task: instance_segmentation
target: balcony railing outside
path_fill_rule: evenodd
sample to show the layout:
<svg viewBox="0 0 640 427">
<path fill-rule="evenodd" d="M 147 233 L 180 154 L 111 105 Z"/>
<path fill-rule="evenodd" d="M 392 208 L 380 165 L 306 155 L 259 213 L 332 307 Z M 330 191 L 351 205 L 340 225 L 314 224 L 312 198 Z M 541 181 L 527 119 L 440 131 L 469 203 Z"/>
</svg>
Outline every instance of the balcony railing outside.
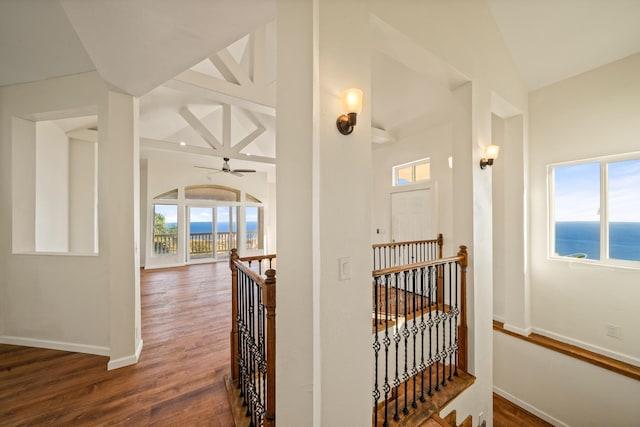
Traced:
<svg viewBox="0 0 640 427">
<path fill-rule="evenodd" d="M 213 256 L 214 242 L 214 234 L 205 232 L 203 233 L 189 233 L 189 253 L 191 259 L 201 259 Z M 237 232 L 217 232 L 215 242 L 215 255 L 218 259 L 227 257 L 232 248 L 236 246 L 237 236 Z M 156 255 L 177 254 L 177 242 L 178 238 L 177 234 L 156 234 L 154 237 L 154 252 Z M 246 249 L 259 249 L 258 231 L 248 231 L 246 234 Z"/>
</svg>

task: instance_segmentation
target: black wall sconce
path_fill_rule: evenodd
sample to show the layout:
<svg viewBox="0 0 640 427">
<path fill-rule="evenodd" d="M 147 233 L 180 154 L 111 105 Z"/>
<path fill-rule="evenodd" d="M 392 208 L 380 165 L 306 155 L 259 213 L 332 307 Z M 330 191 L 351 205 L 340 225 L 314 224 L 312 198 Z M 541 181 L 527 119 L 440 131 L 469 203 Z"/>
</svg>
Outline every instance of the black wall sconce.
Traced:
<svg viewBox="0 0 640 427">
<path fill-rule="evenodd" d="M 345 91 L 342 96 L 343 109 L 348 113 L 338 116 L 336 123 L 337 127 L 340 133 L 344 135 L 348 135 L 352 133 L 357 121 L 357 114 L 361 112 L 362 108 L 362 100 L 363 94 L 362 90 L 356 88 L 352 88 Z"/>
</svg>

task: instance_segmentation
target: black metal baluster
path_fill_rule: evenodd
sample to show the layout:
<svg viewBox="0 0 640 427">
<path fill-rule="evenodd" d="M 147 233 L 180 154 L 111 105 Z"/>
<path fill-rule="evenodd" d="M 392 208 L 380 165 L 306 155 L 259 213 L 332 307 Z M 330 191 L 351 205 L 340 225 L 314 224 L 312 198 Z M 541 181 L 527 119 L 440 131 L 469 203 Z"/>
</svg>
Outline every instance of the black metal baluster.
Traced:
<svg viewBox="0 0 640 427">
<path fill-rule="evenodd" d="M 433 283 L 433 277 L 432 266 L 428 266 L 428 308 L 429 312 L 428 317 L 427 324 L 429 328 L 429 357 L 428 361 L 429 371 L 429 380 L 428 395 L 433 396 L 432 382 L 433 372 L 433 358 L 432 349 L 433 313 L 432 305 Z"/>
<path fill-rule="evenodd" d="M 416 390 L 417 372 L 418 374 L 416 363 L 416 344 L 418 328 L 417 327 L 417 320 L 418 315 L 417 310 L 417 299 L 416 301 L 417 293 L 417 280 L 419 280 L 419 270 L 415 269 L 413 271 L 412 289 L 413 303 L 412 309 L 413 317 L 412 329 L 411 329 L 413 340 L 413 351 L 412 368 L 411 373 L 413 380 L 413 393 L 412 402 L 411 406 L 415 409 L 417 407 L 416 398 Z"/>
<path fill-rule="evenodd" d="M 384 420 L 383 427 L 388 427 L 388 401 L 390 389 L 388 373 L 389 373 L 389 347 L 391 343 L 388 332 L 389 328 L 389 318 L 388 311 L 385 311 L 385 331 L 385 335 L 383 343 L 385 346 L 385 377 L 384 384 L 383 388 L 385 393 L 385 401 Z M 390 288 L 391 275 L 385 275 L 385 310 L 387 310 L 388 306 L 389 294 Z"/>
<path fill-rule="evenodd" d="M 400 273 L 395 273 L 395 278 L 394 282 L 395 286 L 395 301 L 394 305 L 395 311 L 395 322 L 394 333 L 393 337 L 395 344 L 395 372 L 394 381 L 395 401 L 395 405 L 394 420 L 399 421 L 398 404 L 398 389 L 400 384 L 399 375 L 399 343 L 401 339 L 399 331 L 398 295 L 399 277 Z"/>
<path fill-rule="evenodd" d="M 421 388 L 420 401 L 425 403 L 424 390 L 424 375 L 426 367 L 424 363 L 424 342 L 426 325 L 424 319 L 424 297 L 425 274 L 428 274 L 426 269 L 422 266 L 420 276 L 420 299 L 421 311 L 420 320 L 421 342 L 421 361 L 420 365 L 421 379 Z"/>
<path fill-rule="evenodd" d="M 450 262 L 448 265 L 449 295 L 449 310 L 448 314 L 449 326 L 449 346 L 447 350 L 449 358 L 449 373 L 448 380 L 452 381 L 453 379 L 452 372 L 453 374 L 452 365 L 453 349 L 454 345 L 452 339 L 452 321 L 454 313 L 453 312 L 452 302 L 453 298 L 452 289 L 452 265 Z"/>
<path fill-rule="evenodd" d="M 408 392 L 408 341 L 409 336 L 408 323 L 408 310 L 407 303 L 409 299 L 407 296 L 408 294 L 408 283 L 411 279 L 411 274 L 409 271 L 405 271 L 404 276 L 404 323 L 403 327 L 402 334 L 404 338 L 404 369 L 403 373 L 402 380 L 404 384 L 404 400 L 403 413 L 406 415 L 409 411 L 407 406 Z"/>
<path fill-rule="evenodd" d="M 438 282 L 440 275 L 440 269 L 441 265 L 436 265 L 436 271 L 435 302 L 436 315 L 435 324 L 436 329 L 435 336 L 436 334 L 435 347 L 435 359 L 436 367 L 435 365 L 436 375 L 436 383 L 435 390 L 440 392 L 439 368 L 438 363 L 440 360 L 439 331 L 440 323 L 440 319 L 438 302 L 440 298 L 440 293 L 439 295 L 440 287 Z"/>
<path fill-rule="evenodd" d="M 379 320 L 378 305 L 380 278 L 378 275 L 374 280 L 374 299 L 373 297 L 374 305 L 374 341 L 373 345 L 374 355 L 374 387 L 373 391 L 374 407 L 374 426 L 378 427 L 378 404 L 380 396 L 378 381 L 378 361 L 380 346 L 378 324 Z M 375 251 L 374 253 L 374 263 L 375 261 Z"/>
<path fill-rule="evenodd" d="M 241 318 L 241 325 L 239 329 L 239 361 L 240 373 L 239 380 L 241 384 L 241 391 L 240 395 L 243 399 L 242 405 L 247 406 L 246 380 L 246 355 L 245 351 L 246 333 L 246 306 L 245 283 L 245 276 L 244 272 L 238 271 L 239 294 L 238 299 L 240 307 L 238 311 Z"/>
<path fill-rule="evenodd" d="M 458 316 L 459 312 L 458 301 L 458 294 L 459 276 L 458 278 L 459 264 L 456 260 L 455 279 L 455 307 L 454 312 L 455 320 L 454 318 L 455 330 L 455 355 L 454 360 L 455 364 L 454 371 L 454 376 L 458 376 L 458 358 L 459 354 L 458 351 L 459 347 L 458 334 Z"/>
<path fill-rule="evenodd" d="M 258 416 L 257 415 L 258 420 L 262 420 L 265 407 L 266 409 L 266 389 L 265 385 L 266 381 L 265 377 L 266 373 L 266 368 L 264 362 L 266 358 L 264 334 L 265 332 L 265 312 L 262 300 L 262 290 L 258 284 L 256 284 L 258 313 L 258 335 L 257 352 L 259 353 L 258 362 L 258 384 L 257 393 L 259 397 L 260 405 L 260 410 Z"/>
</svg>

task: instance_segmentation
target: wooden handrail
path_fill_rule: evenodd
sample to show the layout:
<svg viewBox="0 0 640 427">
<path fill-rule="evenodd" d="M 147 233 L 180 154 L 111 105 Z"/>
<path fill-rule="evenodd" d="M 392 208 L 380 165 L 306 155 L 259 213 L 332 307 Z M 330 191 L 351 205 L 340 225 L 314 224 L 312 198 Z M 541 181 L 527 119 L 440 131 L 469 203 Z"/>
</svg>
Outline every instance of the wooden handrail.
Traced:
<svg viewBox="0 0 640 427">
<path fill-rule="evenodd" d="M 276 254 L 270 254 L 266 255 L 258 255 L 254 256 L 242 257 L 238 258 L 239 261 L 246 262 L 259 260 L 263 260 L 268 259 L 266 260 L 271 260 L 276 258 Z"/>
<path fill-rule="evenodd" d="M 389 247 L 406 245 L 424 243 L 437 243 L 441 249 L 442 248 L 443 240 L 443 235 L 439 234 L 437 239 L 423 240 L 408 241 L 400 242 L 395 242 L 385 243 L 373 244 L 372 247 L 374 249 L 382 247 Z M 440 253 L 440 257 L 442 256 Z"/>
<path fill-rule="evenodd" d="M 386 268 L 386 269 L 375 270 L 371 273 L 373 277 L 402 272 L 403 271 L 422 268 L 423 267 L 433 266 L 443 264 L 448 262 L 452 262 L 461 261 L 462 257 L 460 253 L 456 256 L 446 258 L 442 258 L 434 260 L 411 264 L 404 265 L 395 267 Z"/>
</svg>

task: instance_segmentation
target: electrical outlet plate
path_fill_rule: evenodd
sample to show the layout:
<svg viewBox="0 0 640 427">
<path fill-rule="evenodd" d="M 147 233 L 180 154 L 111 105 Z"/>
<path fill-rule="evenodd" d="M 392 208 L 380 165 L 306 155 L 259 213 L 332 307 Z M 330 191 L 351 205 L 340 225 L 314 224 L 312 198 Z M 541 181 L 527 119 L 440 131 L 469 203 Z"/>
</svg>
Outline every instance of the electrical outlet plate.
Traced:
<svg viewBox="0 0 640 427">
<path fill-rule="evenodd" d="M 610 324 L 606 324 L 606 335 L 615 338 L 620 338 L 620 331 L 621 327 L 617 325 L 612 324 L 608 323 Z"/>
</svg>

